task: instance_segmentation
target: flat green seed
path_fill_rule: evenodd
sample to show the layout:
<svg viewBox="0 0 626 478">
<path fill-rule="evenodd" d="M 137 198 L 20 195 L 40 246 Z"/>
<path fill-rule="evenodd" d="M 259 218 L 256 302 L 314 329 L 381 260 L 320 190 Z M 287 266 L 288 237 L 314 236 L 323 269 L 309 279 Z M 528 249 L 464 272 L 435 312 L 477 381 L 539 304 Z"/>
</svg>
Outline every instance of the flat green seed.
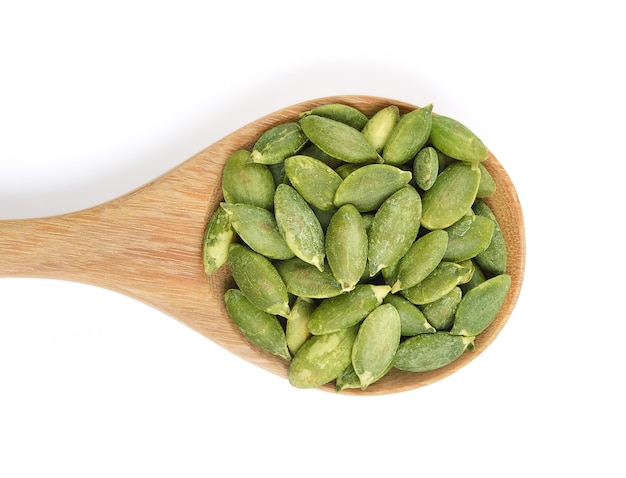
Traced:
<svg viewBox="0 0 626 478">
<path fill-rule="evenodd" d="M 477 335 L 485 330 L 496 317 L 502 306 L 509 290 L 511 282 L 511 277 L 506 274 L 502 274 L 487 280 L 469 291 L 463 297 L 456 310 L 454 324 L 450 332 L 456 335 L 473 336 Z"/>
<path fill-rule="evenodd" d="M 459 285 L 464 285 L 471 281 L 473 277 L 474 273 L 476 269 L 476 264 L 471 260 L 473 259 L 469 259 L 464 261 L 458 262 L 459 265 L 466 268 L 467 272 L 459 277 Z"/>
<path fill-rule="evenodd" d="M 342 161 L 327 154 L 318 148 L 315 144 L 309 142 L 300 150 L 299 154 L 305 155 L 317 159 L 321 161 L 330 167 L 335 170 L 339 167 L 346 164 Z"/>
<path fill-rule="evenodd" d="M 390 105 L 376 112 L 368 121 L 363 128 L 362 132 L 379 153 L 381 153 L 385 145 L 390 134 L 398 122 L 400 118 L 399 108 L 395 105 Z"/>
<path fill-rule="evenodd" d="M 407 252 L 400 260 L 397 267 L 395 280 L 392 289 L 392 293 L 413 287 L 427 277 L 437 266 L 443 258 L 448 246 L 448 233 L 444 230 L 434 230 L 417 239 L 411 246 Z"/>
<path fill-rule="evenodd" d="M 366 269 L 367 261 L 368 236 L 361 216 L 357 209 L 351 204 L 347 204 L 340 207 L 331 218 L 326 231 L 325 242 L 327 262 L 333 274 L 342 287 L 344 291 L 352 290 L 362 277 Z"/>
<path fill-rule="evenodd" d="M 287 346 L 287 342 L 285 333 L 280 323 L 275 316 L 264 311 L 253 305 L 241 291 L 237 289 L 230 289 L 226 291 L 224 298 L 227 311 L 233 321 L 245 337 L 257 346 L 270 353 L 281 357 L 290 360 L 291 356 Z"/>
<path fill-rule="evenodd" d="M 413 164 L 413 176 L 419 188 L 425 191 L 431 188 L 437 178 L 439 170 L 439 156 L 435 148 L 429 146 L 420 150 L 415 157 Z"/>
<path fill-rule="evenodd" d="M 297 191 L 289 185 L 281 184 L 276 189 L 274 197 L 274 212 L 279 231 L 289 247 L 297 257 L 321 270 L 323 269 L 325 256 L 324 233 L 319 220 L 311 208 Z"/>
<path fill-rule="evenodd" d="M 311 316 L 309 324 L 309 329 L 312 334 L 319 335 L 336 331 L 344 328 L 351 327 L 359 323 L 373 310 L 380 305 L 390 289 L 387 285 L 358 284 L 352 291 L 321 301 Z"/>
<path fill-rule="evenodd" d="M 384 147 L 382 155 L 386 164 L 401 165 L 413 159 L 418 152 L 426 143 L 430 134 L 432 122 L 432 104 L 425 107 L 416 109 L 402 116 L 390 134 Z"/>
<path fill-rule="evenodd" d="M 425 316 L 419 308 L 401 296 L 392 294 L 388 294 L 385 298 L 383 302 L 392 304 L 398 312 L 401 320 L 401 335 L 405 337 L 413 336 L 426 333 L 434 333 L 435 329 L 427 320 Z"/>
<path fill-rule="evenodd" d="M 385 267 L 395 264 L 409 249 L 415 240 L 420 226 L 420 218 L 422 211 L 422 205 L 420 196 L 412 186 L 405 186 L 390 196 L 381 206 L 376 213 L 369 232 L 368 249 L 368 263 L 369 273 L 372 277 Z"/>
<path fill-rule="evenodd" d="M 335 382 L 336 386 L 335 387 L 337 392 L 340 392 L 346 389 L 354 389 L 361 388 L 361 384 L 360 379 L 356 373 L 351 362 L 350 365 L 336 378 Z"/>
<path fill-rule="evenodd" d="M 457 307 L 462 297 L 462 291 L 460 287 L 454 287 L 449 293 L 438 299 L 430 303 L 423 305 L 421 310 L 429 323 L 436 329 L 439 331 L 448 331 L 452 328 L 454 321 L 454 315 Z"/>
<path fill-rule="evenodd" d="M 307 142 L 307 138 L 298 123 L 294 122 L 288 122 L 273 127 L 263 133 L 258 139 L 254 145 L 249 160 L 251 162 L 265 164 L 274 164 L 282 162 L 288 157 L 296 154 Z"/>
<path fill-rule="evenodd" d="M 339 176 L 343 179 L 344 179 L 351 173 L 357 169 L 364 166 L 362 164 L 352 163 L 343 163 L 343 164 L 335 169 L 335 170 Z"/>
<path fill-rule="evenodd" d="M 272 171 L 264 164 L 249 163 L 250 152 L 243 150 L 239 150 L 232 154 L 226 161 L 222 175 L 222 190 L 225 201 L 231 203 L 242 203 L 249 204 L 268 209 L 273 208 L 273 202 L 275 187 Z"/>
<path fill-rule="evenodd" d="M 478 166 L 481 172 L 481 177 L 477 194 L 477 198 L 483 198 L 491 196 L 497 190 L 497 186 L 493 177 L 486 168 L 482 162 Z"/>
<path fill-rule="evenodd" d="M 316 267 L 303 261 L 296 257 L 288 260 L 275 262 L 275 266 L 284 282 L 289 293 L 296 296 L 317 299 L 322 299 L 340 295 L 343 291 L 342 287 L 333 275 L 329 268 L 325 268 L 321 271 Z"/>
<path fill-rule="evenodd" d="M 456 120 L 445 116 L 437 115 L 433 115 L 432 120 L 432 126 L 430 134 L 430 141 L 435 148 L 447 155 L 458 160 L 476 164 L 487 159 L 488 153 L 487 149 L 480 139 L 471 131 L 467 127 Z"/>
<path fill-rule="evenodd" d="M 337 188 L 342 184 L 342 178 L 331 168 L 321 161 L 304 155 L 289 156 L 285 161 L 285 173 L 291 184 L 309 204 L 321 210 L 328 211 L 334 211 L 336 208 L 333 202 Z"/>
<path fill-rule="evenodd" d="M 388 164 L 370 164 L 358 168 L 348 175 L 338 187 L 334 199 L 334 206 L 339 207 L 345 204 L 352 204 L 361 212 L 375 211 L 392 194 L 408 184 L 412 177 L 412 173 Z"/>
<path fill-rule="evenodd" d="M 295 355 L 297 351 L 311 335 L 308 328 L 308 324 L 312 313 L 315 309 L 316 305 L 312 299 L 297 297 L 293 304 L 287 321 L 285 330 L 287 345 L 291 353 Z"/>
<path fill-rule="evenodd" d="M 285 260 L 295 256 L 288 246 L 279 231 L 274 215 L 269 210 L 251 205 L 242 203 L 236 204 L 222 203 L 221 207 L 230 217 L 233 228 L 241 239 L 253 250 L 271 259 Z"/>
<path fill-rule="evenodd" d="M 203 264 L 204 270 L 207 275 L 211 275 L 224 264 L 226 263 L 228 255 L 228 250 L 231 244 L 235 239 L 235 234 L 228 215 L 225 211 L 218 207 L 211 216 L 204 233 L 202 249 Z"/>
<path fill-rule="evenodd" d="M 480 178 L 480 171 L 468 164 L 458 161 L 453 163 L 440 173 L 432 187 L 423 194 L 423 207 L 421 219 L 421 224 L 426 228 L 431 230 L 447 228 L 463 217 L 471 207 L 475 200 Z"/>
<path fill-rule="evenodd" d="M 360 326 L 352 351 L 352 364 L 361 382 L 361 388 L 364 389 L 381 378 L 389 369 L 399 344 L 401 335 L 401 322 L 399 314 L 393 305 L 387 303 L 377 307 L 366 317 Z"/>
<path fill-rule="evenodd" d="M 483 270 L 483 271 L 491 276 L 502 274 L 506 273 L 507 261 L 507 252 L 506 245 L 503 234 L 497 219 L 487 204 L 482 201 L 476 201 L 473 206 L 473 210 L 476 215 L 491 219 L 494 223 L 494 230 L 492 239 L 489 247 L 475 258 L 477 263 Z"/>
<path fill-rule="evenodd" d="M 235 283 L 253 305 L 266 312 L 287 317 L 290 311 L 287 287 L 274 266 L 267 258 L 242 244 L 234 243 L 229 247 L 228 264 Z"/>
<path fill-rule="evenodd" d="M 339 330 L 337 332 L 310 337 L 300 348 L 291 361 L 288 372 L 288 379 L 291 385 L 298 388 L 314 388 L 325 384 L 337 378 L 350 364 L 353 345 L 356 338 L 357 327 Z"/>
<path fill-rule="evenodd" d="M 331 103 L 318 106 L 300 115 L 302 117 L 310 115 L 316 115 L 332 119 L 346 124 L 360 131 L 366 124 L 368 120 L 366 115 L 356 108 L 345 104 L 335 103 Z"/>
<path fill-rule="evenodd" d="M 469 215 L 462 218 L 452 225 L 445 229 L 448 234 L 448 244 L 443 258 L 448 261 L 455 262 L 461 262 L 473 258 L 488 248 L 493 236 L 494 230 L 494 223 L 491 219 L 475 215 Z"/>
<path fill-rule="evenodd" d="M 301 118 L 300 123 L 303 130 L 309 140 L 327 154 L 342 161 L 349 163 L 360 163 L 383 162 L 381 158 L 374 147 L 359 130 L 340 122 L 327 118 L 315 115 L 309 115 Z"/>
<path fill-rule="evenodd" d="M 468 273 L 469 269 L 453 262 L 442 261 L 426 278 L 416 285 L 408 289 L 402 291 L 403 296 L 415 305 L 423 305 L 434 301 L 442 297 L 448 293 L 459 284 L 462 277 Z"/>
<path fill-rule="evenodd" d="M 462 290 L 464 294 L 487 279 L 484 273 L 478 264 L 477 264 L 474 259 L 469 261 L 471 262 L 472 275 L 469 281 L 460 284 Z"/>
<path fill-rule="evenodd" d="M 452 363 L 460 357 L 466 349 L 473 347 L 474 337 L 468 337 L 453 335 L 445 331 L 441 331 L 433 334 L 425 334 L 412 337 L 402 342 L 398 348 L 393 362 L 393 366 L 400 370 L 415 372 L 425 372 L 438 369 Z"/>
</svg>

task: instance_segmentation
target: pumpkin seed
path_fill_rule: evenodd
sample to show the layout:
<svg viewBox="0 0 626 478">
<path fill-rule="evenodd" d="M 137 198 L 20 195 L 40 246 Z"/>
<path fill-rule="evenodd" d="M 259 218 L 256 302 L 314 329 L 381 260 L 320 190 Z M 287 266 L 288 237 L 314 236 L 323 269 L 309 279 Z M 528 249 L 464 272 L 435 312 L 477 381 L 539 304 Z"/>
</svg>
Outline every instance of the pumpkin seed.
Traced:
<svg viewBox="0 0 626 478">
<path fill-rule="evenodd" d="M 356 163 L 383 162 L 381 158 L 374 147 L 365 137 L 362 132 L 344 123 L 320 116 L 314 115 L 308 115 L 300 119 L 300 124 L 308 139 L 328 155 L 348 163 Z"/>
<path fill-rule="evenodd" d="M 509 290 L 511 283 L 511 277 L 506 274 L 501 274 L 487 280 L 468 291 L 461 300 L 456 310 L 454 324 L 450 332 L 456 335 L 473 336 L 477 335 L 484 331 L 496 317 L 503 304 Z"/>
<path fill-rule="evenodd" d="M 380 305 L 390 289 L 388 286 L 382 285 L 360 284 L 351 291 L 332 298 L 328 298 L 322 301 L 313 312 L 309 324 L 309 329 L 312 334 L 319 335 L 332 332 L 355 325 L 362 321 L 370 312 Z"/>
<path fill-rule="evenodd" d="M 418 187 L 425 191 L 431 188 L 437 178 L 439 170 L 439 156 L 435 148 L 429 146 L 420 150 L 415 157 L 413 165 L 413 176 Z"/>
<path fill-rule="evenodd" d="M 352 290 L 362 277 L 366 269 L 367 261 L 368 236 L 360 214 L 352 204 L 347 204 L 340 207 L 331 218 L 326 232 L 325 243 L 327 261 L 334 276 L 341 285 L 344 291 Z"/>
<path fill-rule="evenodd" d="M 313 336 L 306 341 L 300 348 L 291 361 L 288 372 L 288 379 L 291 385 L 298 388 L 314 388 L 325 384 L 333 380 L 350 365 L 353 345 L 356 338 L 357 328 L 351 327 L 328 334 Z"/>
<path fill-rule="evenodd" d="M 488 218 L 494 223 L 494 230 L 492 238 L 488 248 L 476 256 L 476 262 L 485 272 L 493 276 L 494 275 L 505 274 L 507 265 L 507 255 L 506 244 L 499 224 L 495 216 L 487 204 L 483 201 L 476 201 L 473 206 L 473 210 L 476 215 Z"/>
<path fill-rule="evenodd" d="M 359 110 L 349 105 L 338 103 L 331 103 L 327 104 L 321 105 L 299 115 L 302 117 L 310 115 L 315 115 L 335 120 L 348 125 L 360 131 L 366 124 L 368 120 L 367 116 Z"/>
<path fill-rule="evenodd" d="M 266 165 L 253 163 L 249 163 L 250 152 L 245 150 L 239 150 L 232 154 L 227 160 L 224 167 L 222 175 L 222 190 L 225 201 L 231 203 L 242 203 L 249 204 L 268 209 L 272 209 L 275 187 L 274 179 L 271 171 Z"/>
<path fill-rule="evenodd" d="M 408 337 L 426 333 L 434 333 L 435 329 L 427 320 L 425 316 L 419 308 L 401 296 L 392 294 L 388 294 L 384 299 L 383 302 L 392 304 L 398 312 L 401 320 L 401 336 Z"/>
<path fill-rule="evenodd" d="M 296 297 L 291 309 L 285 328 L 286 340 L 288 348 L 292 354 L 295 354 L 311 335 L 308 328 L 308 324 L 312 313 L 316 306 L 313 300 L 301 297 Z"/>
<path fill-rule="evenodd" d="M 352 351 L 352 363 L 356 373 L 360 379 L 362 390 L 379 379 L 388 371 L 393 360 L 400 341 L 401 333 L 401 322 L 398 312 L 393 305 L 387 303 L 376 307 L 364 320 L 360 326 Z"/>
<path fill-rule="evenodd" d="M 403 115 L 398 122 L 390 134 L 387 140 L 382 153 L 385 163 L 395 165 L 401 165 L 406 163 L 411 160 L 426 143 L 430 134 L 432 122 L 432 104 L 425 107 L 416 109 Z"/>
<path fill-rule="evenodd" d="M 362 129 L 362 132 L 365 136 L 375 148 L 378 153 L 381 153 L 385 145 L 390 134 L 398 122 L 400 118 L 399 108 L 395 105 L 390 105 L 378 111 L 370 118 Z"/>
<path fill-rule="evenodd" d="M 462 297 L 462 291 L 460 287 L 454 287 L 451 291 L 442 297 L 430 303 L 423 305 L 421 309 L 426 319 L 433 327 L 439 331 L 448 331 L 452 328 L 454 321 L 454 315 L 457 307 Z"/>
<path fill-rule="evenodd" d="M 475 200 L 480 178 L 480 171 L 468 164 L 458 161 L 449 166 L 440 173 L 432 187 L 423 194 L 423 208 L 421 218 L 421 225 L 430 230 L 447 228 L 463 217 L 471 207 Z"/>
<path fill-rule="evenodd" d="M 323 271 L 325 254 L 324 245 L 324 233 L 319 220 L 311 208 L 297 191 L 289 185 L 281 184 L 276 189 L 274 200 L 274 211 L 278 229 L 287 244 L 297 257 Z"/>
<path fill-rule="evenodd" d="M 294 253 L 288 246 L 279 231 L 274 215 L 266 209 L 244 203 L 236 204 L 222 203 L 221 207 L 230 217 L 232 226 L 240 238 L 253 250 L 271 259 L 287 259 L 294 257 Z"/>
<path fill-rule="evenodd" d="M 440 331 L 435 333 L 418 335 L 407 339 L 400 344 L 398 348 L 393 362 L 393 366 L 400 370 L 415 372 L 425 372 L 438 369 L 452 363 L 460 357 L 466 349 L 473 349 L 474 337 L 469 337 L 453 335 L 445 331 Z"/>
<path fill-rule="evenodd" d="M 226 263 L 228 256 L 228 250 L 231 244 L 235 239 L 235 234 L 228 215 L 224 210 L 218 207 L 211 216 L 204 233 L 202 249 L 203 266 L 206 274 L 210 275 Z"/>
<path fill-rule="evenodd" d="M 370 164 L 361 167 L 350 173 L 337 188 L 334 199 L 334 206 L 339 207 L 345 204 L 353 204 L 361 212 L 368 212 L 376 210 L 390 195 L 408 184 L 412 177 L 412 173 L 388 164 Z"/>
<path fill-rule="evenodd" d="M 241 244 L 234 243 L 229 247 L 228 264 L 235 283 L 253 305 L 266 312 L 287 317 L 290 311 L 288 293 L 286 286 L 273 264 L 264 256 Z"/>
<path fill-rule="evenodd" d="M 488 153 L 487 149 L 479 138 L 463 124 L 452 118 L 440 115 L 433 115 L 432 120 L 432 127 L 430 133 L 430 140 L 432 144 L 436 149 L 453 158 L 463 161 L 476 164 L 487 159 Z"/>
<path fill-rule="evenodd" d="M 469 261 L 471 264 L 472 275 L 469 281 L 460 283 L 460 285 L 463 292 L 465 294 L 470 290 L 479 284 L 485 281 L 486 277 L 480 266 L 479 267 L 473 258 Z"/>
<path fill-rule="evenodd" d="M 339 295 L 343 292 L 343 288 L 335 278 L 329 268 L 325 268 L 322 272 L 316 267 L 303 261 L 296 257 L 288 260 L 275 262 L 275 266 L 286 286 L 288 292 L 293 295 L 306 298 L 321 299 L 332 297 Z"/>
<path fill-rule="evenodd" d="M 415 189 L 411 186 L 405 186 L 394 193 L 383 203 L 376 213 L 369 233 L 368 246 L 368 264 L 369 272 L 372 277 L 385 267 L 395 264 L 409 249 L 411 245 L 415 240 L 419 229 L 422 210 L 421 198 Z"/>
<path fill-rule="evenodd" d="M 254 145 L 249 158 L 249 162 L 265 164 L 274 164 L 282 162 L 288 157 L 296 154 L 307 142 L 307 138 L 298 123 L 294 122 L 288 122 L 273 127 L 263 133 L 258 139 Z"/>
<path fill-rule="evenodd" d="M 351 362 L 346 369 L 337 377 L 335 381 L 336 385 L 336 391 L 339 392 L 346 389 L 352 389 L 361 388 L 361 384 L 359 376 L 356 373 Z"/>
<path fill-rule="evenodd" d="M 494 223 L 491 219 L 471 214 L 473 215 L 465 216 L 446 229 L 448 236 L 448 244 L 443 258 L 448 261 L 455 262 L 461 262 L 472 258 L 486 250 L 491 242 L 494 231 Z"/>
<path fill-rule="evenodd" d="M 287 342 L 285 333 L 280 323 L 274 315 L 261 310 L 250 302 L 244 294 L 238 289 L 230 289 L 226 291 L 224 298 L 227 311 L 233 321 L 245 337 L 257 346 L 268 352 L 288 360 L 292 359 L 290 353 L 287 347 Z"/>
<path fill-rule="evenodd" d="M 285 161 L 285 173 L 291 184 L 306 201 L 311 205 L 323 211 L 334 211 L 336 208 L 333 202 L 337 188 L 342 184 L 342 178 L 331 168 L 321 161 L 304 155 L 289 156 Z"/>
<path fill-rule="evenodd" d="M 496 185 L 495 181 L 492 176 L 482 162 L 477 165 L 481 173 L 481 177 L 479 185 L 477 192 L 477 198 L 483 198 L 491 196 L 496 190 Z"/>
<path fill-rule="evenodd" d="M 468 273 L 469 269 L 453 262 L 441 261 L 429 275 L 416 285 L 408 289 L 402 291 L 403 296 L 415 305 L 423 305 L 434 301 L 442 297 L 448 293 L 459 284 L 460 280 Z"/>
</svg>

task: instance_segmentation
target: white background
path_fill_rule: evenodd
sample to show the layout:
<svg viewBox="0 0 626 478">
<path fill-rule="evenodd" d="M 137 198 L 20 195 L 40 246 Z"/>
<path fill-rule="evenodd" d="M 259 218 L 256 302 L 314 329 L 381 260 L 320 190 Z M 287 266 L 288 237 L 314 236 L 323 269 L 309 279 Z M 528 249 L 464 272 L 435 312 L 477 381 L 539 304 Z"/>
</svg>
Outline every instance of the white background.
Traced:
<svg viewBox="0 0 626 478">
<path fill-rule="evenodd" d="M 206 2 L 185 0 L 33 1 L 0 0 L 0 219 L 35 217 L 74 211 L 112 199 L 160 175 L 233 130 L 265 114 L 306 99 L 335 94 L 373 94 L 423 105 L 433 102 L 436 111 L 459 119 L 481 136 L 513 178 L 524 209 L 528 245 L 525 281 L 518 305 L 504 330 L 487 351 L 455 375 L 422 389 L 383 397 L 359 398 L 292 389 L 287 382 L 238 359 L 176 321 L 129 298 L 84 285 L 28 279 L 0 279 L 0 477 L 180 477 L 264 475 L 299 476 L 381 474 L 449 477 L 476 473 L 481 476 L 626 476 L 624 365 L 624 242 L 620 232 L 624 214 L 625 36 L 618 3 L 606 1 L 449 2 L 350 1 L 286 2 Z"/>
</svg>

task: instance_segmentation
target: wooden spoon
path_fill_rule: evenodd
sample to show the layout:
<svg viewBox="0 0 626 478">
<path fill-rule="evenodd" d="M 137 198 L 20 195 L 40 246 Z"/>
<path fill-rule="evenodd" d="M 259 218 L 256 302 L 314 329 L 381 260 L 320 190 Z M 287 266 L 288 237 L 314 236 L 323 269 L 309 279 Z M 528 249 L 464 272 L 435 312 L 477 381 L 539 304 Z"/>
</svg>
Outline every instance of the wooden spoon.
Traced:
<svg viewBox="0 0 626 478">
<path fill-rule="evenodd" d="M 415 109 L 414 105 L 390 99 L 366 96 L 333 96 L 306 101 L 277 111 L 243 127 L 210 146 L 172 170 L 142 187 L 112 201 L 81 211 L 45 218 L 0 221 L 0 277 L 50 278 L 80 282 L 116 291 L 148 304 L 178 320 L 239 357 L 282 377 L 287 377 L 288 363 L 253 346 L 244 338 L 227 315 L 223 301 L 224 290 L 234 285 L 225 265 L 209 278 L 204 275 L 201 253 L 203 234 L 209 217 L 222 200 L 221 173 L 226 159 L 238 149 L 250 149 L 262 132 L 279 123 L 298 119 L 300 113 L 322 104 L 337 102 L 349 104 L 369 115 L 390 104 L 395 104 L 403 111 Z M 525 257 L 525 239 L 522 213 L 516 191 L 508 175 L 492 154 L 485 163 L 497 183 L 497 191 L 487 202 L 497 216 L 504 234 L 509 254 L 509 273 L 512 277 L 512 287 L 502 310 L 491 326 L 477 338 L 475 351 L 466 353 L 453 364 L 432 372 L 416 373 L 393 371 L 365 391 L 345 390 L 341 394 L 382 395 L 414 389 L 444 378 L 464 366 L 482 352 L 495 338 L 505 324 L 518 298 L 523 277 Z M 326 384 L 321 390 L 334 391 L 334 385 Z"/>
</svg>

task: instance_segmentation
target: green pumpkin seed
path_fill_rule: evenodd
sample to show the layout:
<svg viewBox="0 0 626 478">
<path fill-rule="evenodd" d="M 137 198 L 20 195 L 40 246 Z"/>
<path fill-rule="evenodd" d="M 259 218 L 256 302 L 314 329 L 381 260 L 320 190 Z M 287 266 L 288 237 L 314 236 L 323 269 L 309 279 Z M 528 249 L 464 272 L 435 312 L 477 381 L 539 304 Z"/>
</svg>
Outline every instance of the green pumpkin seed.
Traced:
<svg viewBox="0 0 626 478">
<path fill-rule="evenodd" d="M 469 259 L 464 261 L 458 262 L 459 265 L 467 269 L 467 272 L 459 277 L 459 285 L 464 285 L 468 283 L 472 280 L 474 273 L 476 269 L 476 264 L 471 260 L 473 259 Z"/>
<path fill-rule="evenodd" d="M 487 273 L 492 276 L 506 273 L 507 261 L 507 252 L 504 237 L 497 219 L 487 204 L 482 201 L 476 201 L 473 207 L 475 214 L 492 220 L 494 224 L 494 230 L 492 239 L 488 248 L 484 251 L 477 255 L 475 259 L 478 265 Z"/>
<path fill-rule="evenodd" d="M 386 142 L 382 155 L 386 164 L 401 165 L 406 163 L 411 160 L 426 143 L 430 135 L 432 120 L 432 104 L 425 107 L 416 109 L 402 116 L 390 134 Z"/>
<path fill-rule="evenodd" d="M 433 115 L 432 120 L 432 127 L 430 133 L 430 140 L 432 144 L 436 149 L 453 158 L 463 161 L 476 164 L 487 159 L 488 153 L 487 149 L 480 139 L 471 131 L 457 120 L 445 116 L 437 115 Z"/>
<path fill-rule="evenodd" d="M 452 363 L 460 357 L 466 349 L 473 349 L 474 337 L 469 337 L 453 335 L 445 331 L 441 331 L 431 334 L 425 334 L 412 337 L 402 342 L 398 348 L 393 362 L 393 366 L 398 369 L 413 372 L 425 372 L 438 369 Z"/>
<path fill-rule="evenodd" d="M 448 331 L 452 328 L 454 321 L 454 315 L 457 307 L 462 297 L 462 291 L 460 287 L 455 287 L 448 293 L 442 297 L 430 303 L 423 305 L 421 309 L 428 322 L 436 329 L 439 331 Z"/>
<path fill-rule="evenodd" d="M 413 163 L 413 176 L 418 187 L 425 191 L 431 188 L 437 178 L 439 170 L 439 156 L 435 148 L 429 146 L 420 150 L 416 156 Z"/>
<path fill-rule="evenodd" d="M 236 204 L 222 203 L 221 207 L 230 216 L 232 226 L 240 238 L 253 250 L 271 259 L 288 259 L 295 256 L 288 246 L 279 231 L 274 215 L 266 209 L 244 203 Z"/>
<path fill-rule="evenodd" d="M 211 216 L 204 233 L 202 249 L 203 266 L 206 274 L 211 275 L 224 264 L 226 263 L 228 255 L 228 250 L 231 244 L 235 239 L 235 234 L 231 224 L 230 218 L 226 212 L 218 207 Z"/>
<path fill-rule="evenodd" d="M 369 164 L 356 169 L 346 177 L 336 190 L 334 201 L 335 207 L 340 207 L 345 204 L 353 204 L 361 212 L 368 212 L 376 210 L 390 195 L 408 184 L 412 177 L 412 173 L 388 164 Z"/>
<path fill-rule="evenodd" d="M 480 170 L 465 163 L 458 161 L 449 166 L 440 173 L 432 187 L 424 193 L 421 223 L 424 227 L 431 230 L 447 228 L 463 217 L 471 207 L 475 200 L 480 178 Z"/>
<path fill-rule="evenodd" d="M 368 120 L 366 115 L 356 108 L 345 104 L 335 103 L 331 103 L 318 106 L 300 115 L 302 117 L 310 115 L 315 115 L 335 120 L 348 125 L 360 131 L 366 124 Z"/>
<path fill-rule="evenodd" d="M 291 184 L 306 201 L 311 205 L 323 211 L 334 211 L 336 208 L 333 202 L 337 188 L 342 184 L 342 178 L 331 168 L 321 161 L 304 155 L 289 156 L 285 161 L 285 173 Z"/>
<path fill-rule="evenodd" d="M 350 365 L 353 345 L 356 338 L 357 328 L 353 327 L 327 334 L 314 336 L 308 339 L 300 348 L 291 361 L 288 372 L 288 379 L 291 385 L 298 388 L 314 388 L 325 384 L 335 379 Z"/>
<path fill-rule="evenodd" d="M 316 307 L 313 300 L 301 297 L 297 297 L 292 306 L 286 325 L 285 333 L 288 348 L 292 354 L 295 354 L 311 335 L 308 328 L 308 324 L 312 313 Z"/>
<path fill-rule="evenodd" d="M 268 164 L 274 164 L 282 162 L 288 157 L 296 154 L 307 142 L 307 138 L 298 123 L 292 122 L 288 122 L 273 127 L 266 131 L 259 137 L 254 145 L 248 161 L 255 163 Z"/>
<path fill-rule="evenodd" d="M 345 163 L 340 166 L 335 169 L 335 170 L 339 176 L 343 179 L 344 179 L 350 174 L 357 169 L 363 166 L 362 164 L 346 163 Z"/>
<path fill-rule="evenodd" d="M 336 389 L 337 392 L 347 389 L 352 389 L 361 388 L 361 384 L 359 376 L 356 373 L 351 362 L 346 369 L 335 379 Z"/>
<path fill-rule="evenodd" d="M 395 264 L 409 249 L 415 240 L 419 229 L 422 205 L 420 196 L 412 186 L 405 186 L 390 196 L 381 206 L 376 213 L 369 233 L 368 248 L 368 264 L 369 272 L 372 277 L 385 267 Z"/>
<path fill-rule="evenodd" d="M 380 285 L 360 284 L 351 291 L 332 298 L 325 299 L 320 303 L 312 314 L 309 324 L 309 329 L 312 334 L 317 335 L 325 334 L 356 325 L 360 322 L 373 310 L 380 305 L 390 289 L 388 286 Z"/>
<path fill-rule="evenodd" d="M 462 290 L 464 294 L 487 279 L 484 273 L 475 261 L 474 259 L 469 261 L 471 264 L 472 275 L 468 282 L 462 282 L 460 285 Z M 461 264 L 467 264 L 465 262 Z"/>
<path fill-rule="evenodd" d="M 235 283 L 253 305 L 268 313 L 288 317 L 290 311 L 288 293 L 286 286 L 273 264 L 265 257 L 242 244 L 234 243 L 229 247 L 228 264 Z"/>
<path fill-rule="evenodd" d="M 281 357 L 290 360 L 291 356 L 287 346 L 287 342 L 285 333 L 280 323 L 274 315 L 263 311 L 253 305 L 241 291 L 237 289 L 230 289 L 226 291 L 224 298 L 227 311 L 233 321 L 245 337 L 257 346 L 270 353 Z"/>
<path fill-rule="evenodd" d="M 289 247 L 297 257 L 321 270 L 324 266 L 325 251 L 324 246 L 324 232 L 317 217 L 311 208 L 297 191 L 292 187 L 282 183 L 276 189 L 274 200 L 274 212 L 279 231 Z"/>
<path fill-rule="evenodd" d="M 478 167 L 481 173 L 481 177 L 479 185 L 477 192 L 477 198 L 483 198 L 491 196 L 496 190 L 496 185 L 495 181 L 483 163 L 479 163 Z"/>
<path fill-rule="evenodd" d="M 360 326 L 352 351 L 352 363 L 355 370 L 360 379 L 362 390 L 381 378 L 389 369 L 399 344 L 401 335 L 401 323 L 399 313 L 392 304 L 382 304 L 373 310 L 364 320 Z"/>
<path fill-rule="evenodd" d="M 367 261 L 368 236 L 360 214 L 352 204 L 346 204 L 339 208 L 330 220 L 325 236 L 326 255 L 329 266 L 334 276 L 341 285 L 344 291 L 352 290 L 362 277 L 366 269 Z"/>
<path fill-rule="evenodd" d="M 382 159 L 371 144 L 360 131 L 346 124 L 327 118 L 315 115 L 309 115 L 302 118 L 300 122 L 302 128 L 308 139 L 327 154 L 348 163 L 359 163 L 382 162 Z"/>
<path fill-rule="evenodd" d="M 491 242 L 494 231 L 494 224 L 492 220 L 487 218 L 475 215 L 465 216 L 446 229 L 448 236 L 448 244 L 444 256 L 444 260 L 455 262 L 461 262 L 472 258 L 486 250 Z"/>
<path fill-rule="evenodd" d="M 296 296 L 315 299 L 322 299 L 332 297 L 339 295 L 343 292 L 343 288 L 335 278 L 329 268 L 325 268 L 322 272 L 316 267 L 303 261 L 296 257 L 288 260 L 275 262 L 275 266 L 284 282 L 289 293 Z"/>
<path fill-rule="evenodd" d="M 443 258 L 448 246 L 448 233 L 444 230 L 434 230 L 417 239 L 411 246 L 407 252 L 400 260 L 397 267 L 395 280 L 392 287 L 392 293 L 415 286 L 429 275 L 437 266 Z"/>
<path fill-rule="evenodd" d="M 341 166 L 347 164 L 342 161 L 327 154 L 318 148 L 314 143 L 308 142 L 303 149 L 301 149 L 298 153 L 307 156 L 312 157 L 321 161 L 328 166 L 334 170 Z"/>
<path fill-rule="evenodd" d="M 271 171 L 266 165 L 253 163 L 249 163 L 250 152 L 243 150 L 239 150 L 232 154 L 226 161 L 222 175 L 222 190 L 225 201 L 231 203 L 242 203 L 249 204 L 268 209 L 273 208 L 273 202 L 275 187 L 274 179 Z"/>
<path fill-rule="evenodd" d="M 399 108 L 395 105 L 390 105 L 376 112 L 367 122 L 361 131 L 375 148 L 378 153 L 381 153 L 392 131 L 398 122 L 400 118 Z"/>
<path fill-rule="evenodd" d="M 392 304 L 398 312 L 401 320 L 401 335 L 405 337 L 413 336 L 426 333 L 434 333 L 435 329 L 427 320 L 425 316 L 419 308 L 401 296 L 392 294 L 388 294 L 384 299 L 383 302 Z"/>
<path fill-rule="evenodd" d="M 456 310 L 454 325 L 451 330 L 451 333 L 456 335 L 473 336 L 477 335 L 484 331 L 496 317 L 502 306 L 509 290 L 511 282 L 511 277 L 506 274 L 502 274 L 489 279 L 467 292 L 463 297 Z"/>
<path fill-rule="evenodd" d="M 408 289 L 402 291 L 403 296 L 415 305 L 423 305 L 434 301 L 442 297 L 448 293 L 459 284 L 461 279 L 468 273 L 469 269 L 453 262 L 442 261 L 437 266 L 429 275 L 416 285 Z"/>
</svg>

